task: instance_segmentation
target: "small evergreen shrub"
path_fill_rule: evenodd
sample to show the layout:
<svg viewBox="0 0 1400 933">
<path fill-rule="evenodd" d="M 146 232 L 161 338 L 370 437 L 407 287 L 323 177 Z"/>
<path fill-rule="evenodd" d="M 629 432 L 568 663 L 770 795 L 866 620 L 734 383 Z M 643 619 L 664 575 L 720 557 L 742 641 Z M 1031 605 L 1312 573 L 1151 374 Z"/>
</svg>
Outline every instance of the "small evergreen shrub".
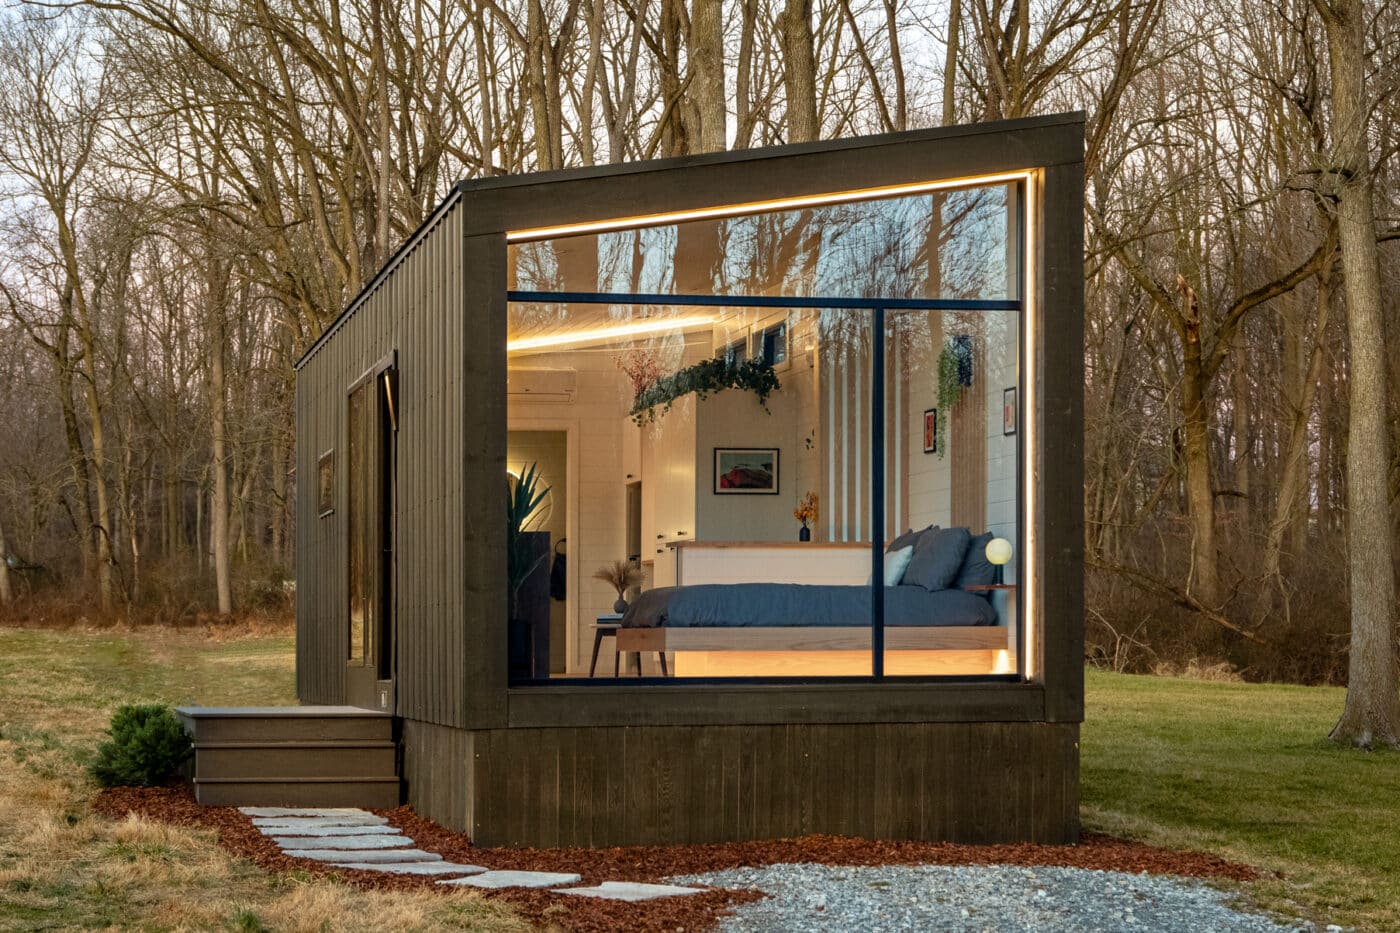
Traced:
<svg viewBox="0 0 1400 933">
<path fill-rule="evenodd" d="M 124 705 L 115 711 L 107 732 L 111 739 L 98 747 L 96 760 L 91 767 L 91 773 L 98 783 L 105 787 L 130 786 L 155 786 L 167 779 L 191 756 L 193 749 L 191 740 L 170 708 L 159 705 Z"/>
</svg>

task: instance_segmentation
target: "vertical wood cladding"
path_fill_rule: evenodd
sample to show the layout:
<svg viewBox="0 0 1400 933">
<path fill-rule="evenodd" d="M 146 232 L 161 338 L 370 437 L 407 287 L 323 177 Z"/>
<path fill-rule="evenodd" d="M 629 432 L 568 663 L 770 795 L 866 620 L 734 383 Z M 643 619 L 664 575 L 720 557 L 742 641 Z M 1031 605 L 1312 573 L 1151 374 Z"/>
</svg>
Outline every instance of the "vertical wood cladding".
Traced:
<svg viewBox="0 0 1400 933">
<path fill-rule="evenodd" d="M 1064 845 L 1078 840 L 1078 724 L 1029 723 L 890 723 L 515 729 L 468 732 L 438 729 L 432 735 L 409 733 L 430 745 L 417 755 L 440 763 L 418 780 L 408 773 L 410 803 L 424 815 L 469 833 L 482 846 L 592 846 L 706 842 L 787 837 L 814 833 L 975 843 L 1032 842 Z M 463 783 L 457 756 L 470 755 Z"/>
<path fill-rule="evenodd" d="M 461 556 L 465 474 L 461 457 L 464 419 L 462 211 L 455 193 L 419 234 L 331 328 L 333 333 L 304 360 L 297 374 L 297 500 L 298 504 L 297 687 L 302 703 L 344 703 L 344 669 L 347 652 L 347 558 L 345 543 L 347 389 L 365 372 L 392 353 L 398 370 L 397 505 L 395 576 L 397 658 L 395 662 L 396 714 L 429 723 L 462 725 L 465 640 Z M 328 449 L 336 449 L 336 511 L 318 518 L 315 487 L 317 457 Z"/>
<path fill-rule="evenodd" d="M 469 824 L 469 788 L 467 773 L 471 761 L 474 733 L 459 729 L 410 720 L 403 722 L 402 741 L 403 752 L 401 773 L 407 792 L 407 803 L 418 813 L 451 828 L 462 830 Z"/>
</svg>

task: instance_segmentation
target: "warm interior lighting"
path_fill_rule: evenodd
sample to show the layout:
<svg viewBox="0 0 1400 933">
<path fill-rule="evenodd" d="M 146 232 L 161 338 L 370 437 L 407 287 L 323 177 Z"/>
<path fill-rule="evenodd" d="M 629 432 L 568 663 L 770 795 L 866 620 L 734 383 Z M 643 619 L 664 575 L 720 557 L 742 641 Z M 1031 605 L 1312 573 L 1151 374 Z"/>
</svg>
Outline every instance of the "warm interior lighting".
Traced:
<svg viewBox="0 0 1400 933">
<path fill-rule="evenodd" d="M 505 235 L 509 244 L 559 237 L 598 233 L 672 224 L 695 220 L 710 219 L 909 195 L 945 190 L 1026 181 L 1032 174 L 1027 169 L 1010 172 L 867 188 L 825 194 L 793 197 L 577 223 L 510 231 Z"/>
<path fill-rule="evenodd" d="M 986 558 L 994 567 L 995 573 L 994 584 L 1001 586 L 1004 582 L 1004 565 L 1009 562 L 1012 555 L 1012 545 L 1006 538 L 997 537 L 988 542 L 984 552 Z"/>
<path fill-rule="evenodd" d="M 646 320 L 608 327 L 573 331 L 508 341 L 507 352 L 514 352 L 610 341 L 658 332 L 712 326 L 719 320 L 711 314 L 684 317 Z"/>
<path fill-rule="evenodd" d="M 1038 579 L 1036 530 L 1038 521 L 1037 422 L 1037 390 L 1036 351 L 1038 346 L 1036 328 L 1037 313 L 1036 294 L 1038 269 L 1037 230 L 1039 198 L 1036 189 L 1038 173 L 1028 173 L 1024 183 L 1023 303 L 1024 343 L 1021 354 L 1022 366 L 1020 384 L 1022 388 L 1024 461 L 1023 466 L 1023 550 L 1020 563 L 1020 610 L 1024 635 L 1025 656 L 1023 670 L 1027 681 L 1039 678 L 1037 635 L 1037 591 Z"/>
<path fill-rule="evenodd" d="M 1011 662 L 1009 653 L 1007 649 L 1000 649 L 996 651 L 995 660 L 991 673 L 996 674 L 1005 674 L 1014 673 L 1015 669 Z"/>
</svg>

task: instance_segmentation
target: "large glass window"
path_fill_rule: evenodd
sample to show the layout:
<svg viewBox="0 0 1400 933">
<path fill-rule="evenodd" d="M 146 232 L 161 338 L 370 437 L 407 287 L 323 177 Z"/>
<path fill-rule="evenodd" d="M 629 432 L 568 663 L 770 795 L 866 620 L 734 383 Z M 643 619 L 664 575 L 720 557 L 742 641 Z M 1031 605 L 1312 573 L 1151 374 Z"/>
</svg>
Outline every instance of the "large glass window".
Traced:
<svg viewBox="0 0 1400 933">
<path fill-rule="evenodd" d="M 1000 184 L 516 242 L 509 247 L 508 464 L 515 477 L 534 475 L 542 496 L 567 487 L 566 514 L 520 531 L 551 536 L 536 549 L 554 556 L 533 568 L 535 592 L 549 591 L 548 624 L 511 619 L 518 632 L 548 632 L 549 648 L 513 640 L 513 651 L 552 658 L 551 677 L 663 676 L 672 678 L 1016 675 L 1018 668 L 1015 583 L 1020 521 L 1018 437 L 1002 415 L 1017 408 L 1020 326 L 1017 186 Z M 556 431 L 563 455 L 535 456 L 525 437 Z M 989 563 L 1005 546 L 1011 546 L 1012 564 Z M 519 611 L 539 600 L 512 599 Z"/>
</svg>

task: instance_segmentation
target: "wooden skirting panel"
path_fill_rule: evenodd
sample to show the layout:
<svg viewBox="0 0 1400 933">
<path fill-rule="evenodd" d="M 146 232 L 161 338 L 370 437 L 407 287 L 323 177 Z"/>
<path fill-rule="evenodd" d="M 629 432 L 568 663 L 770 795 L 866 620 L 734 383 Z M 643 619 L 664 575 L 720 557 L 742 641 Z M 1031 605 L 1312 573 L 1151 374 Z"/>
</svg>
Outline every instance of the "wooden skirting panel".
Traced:
<svg viewBox="0 0 1400 933">
<path fill-rule="evenodd" d="M 940 840 L 970 843 L 1020 842 L 1071 843 L 1078 841 L 1078 723 L 957 723 L 549 728 L 465 732 L 409 723 L 404 730 L 410 803 L 423 815 L 468 832 L 482 846 L 601 846 L 729 841 L 825 833 L 874 838 Z"/>
<path fill-rule="evenodd" d="M 402 732 L 403 753 L 402 772 L 408 804 L 419 814 L 457 831 L 468 829 L 469 800 L 467 776 L 474 733 L 465 730 L 413 720 L 404 720 Z"/>
</svg>

